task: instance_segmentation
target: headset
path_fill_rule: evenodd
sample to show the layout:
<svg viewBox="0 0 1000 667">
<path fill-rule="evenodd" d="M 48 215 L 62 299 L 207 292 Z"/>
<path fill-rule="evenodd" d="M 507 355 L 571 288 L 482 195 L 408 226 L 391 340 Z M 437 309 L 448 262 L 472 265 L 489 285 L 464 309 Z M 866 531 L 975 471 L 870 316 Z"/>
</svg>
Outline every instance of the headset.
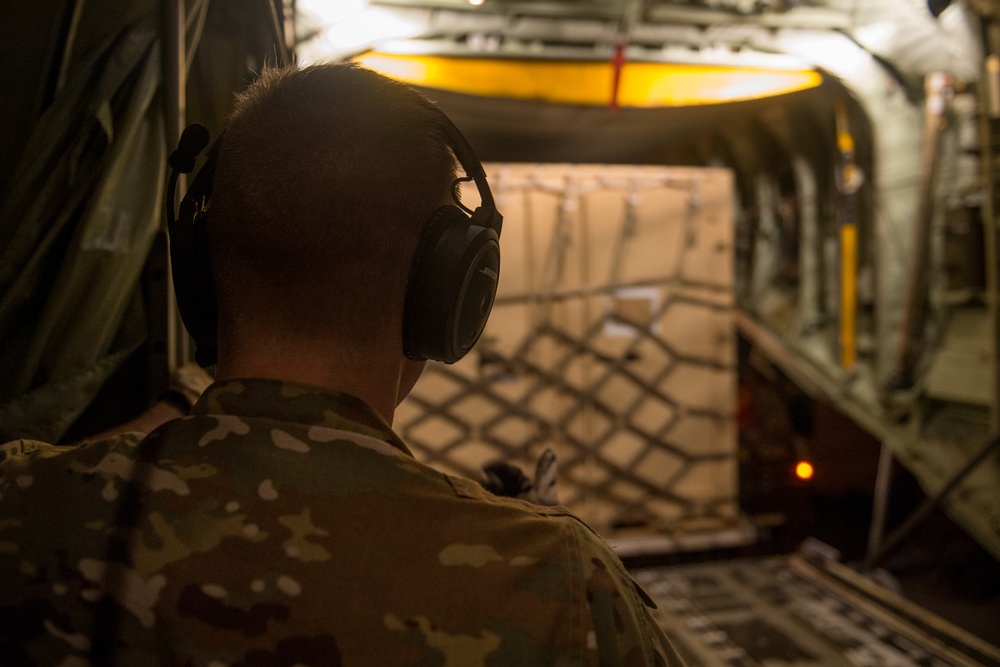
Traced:
<svg viewBox="0 0 1000 667">
<path fill-rule="evenodd" d="M 483 167 L 465 137 L 444 113 L 435 107 L 442 120 L 441 127 L 466 175 L 452 182 L 453 203 L 438 208 L 425 225 L 412 264 L 404 304 L 403 329 L 403 351 L 409 359 L 453 363 L 466 355 L 480 338 L 494 303 L 500 271 L 499 240 L 503 219 L 494 202 Z M 198 155 L 208 146 L 211 137 L 205 126 L 194 124 L 186 127 L 168 161 L 171 170 L 165 199 L 174 290 L 181 318 L 196 345 L 195 360 L 202 366 L 214 365 L 217 355 L 217 305 L 213 286 L 207 229 L 213 176 L 224 133 L 209 148 L 204 165 L 193 179 L 175 215 L 174 206 L 178 176 L 193 172 Z M 474 211 L 461 204 L 457 193 L 461 182 L 474 181 L 482 201 Z"/>
</svg>

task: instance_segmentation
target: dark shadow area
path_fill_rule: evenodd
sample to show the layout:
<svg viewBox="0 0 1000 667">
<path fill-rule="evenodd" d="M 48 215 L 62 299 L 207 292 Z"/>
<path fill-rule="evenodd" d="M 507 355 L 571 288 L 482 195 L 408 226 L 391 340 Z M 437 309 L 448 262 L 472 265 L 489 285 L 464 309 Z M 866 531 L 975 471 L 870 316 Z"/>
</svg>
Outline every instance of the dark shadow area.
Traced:
<svg viewBox="0 0 1000 667">
<path fill-rule="evenodd" d="M 831 405 L 810 399 L 803 402 L 804 393 L 765 361 L 749 362 L 751 355 L 744 355 L 741 366 L 740 455 L 741 508 L 761 526 L 762 540 L 746 550 L 751 555 L 788 554 L 806 539 L 812 537 L 840 551 L 841 561 L 859 569 L 867 551 L 880 443 Z M 877 566 L 889 575 L 885 580 L 900 593 L 935 614 L 996 645 L 1000 645 L 1000 563 L 941 511 L 935 511 Z M 927 497 L 915 478 L 898 461 L 893 463 L 886 519 L 886 534 L 902 523 Z M 796 460 L 805 455 L 812 463 L 816 472 L 810 480 L 798 480 L 793 472 Z M 811 418 L 803 419 L 796 411 L 811 411 Z M 801 423 L 811 425 L 810 433 L 802 433 Z"/>
</svg>

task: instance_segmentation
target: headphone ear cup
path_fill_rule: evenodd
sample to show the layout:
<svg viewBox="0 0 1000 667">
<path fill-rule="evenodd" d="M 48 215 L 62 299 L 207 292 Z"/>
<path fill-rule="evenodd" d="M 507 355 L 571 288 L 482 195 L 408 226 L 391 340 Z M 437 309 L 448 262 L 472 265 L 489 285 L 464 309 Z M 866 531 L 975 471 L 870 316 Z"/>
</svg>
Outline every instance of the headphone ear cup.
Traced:
<svg viewBox="0 0 1000 667">
<path fill-rule="evenodd" d="M 217 308 L 209 261 L 207 233 L 207 213 L 193 214 L 182 210 L 182 214 L 170 233 L 170 254 L 175 296 L 182 321 L 196 344 L 195 358 L 199 365 L 206 367 L 216 363 L 217 349 Z"/>
<path fill-rule="evenodd" d="M 452 363 L 462 358 L 475 344 L 483 331 L 494 302 L 500 266 L 499 240 L 495 230 L 472 223 L 469 217 L 456 206 L 448 205 L 438 209 L 426 226 L 415 255 L 405 301 L 403 331 L 404 353 L 413 360 L 427 359 Z"/>
<path fill-rule="evenodd" d="M 171 265 L 174 291 L 181 318 L 196 346 L 195 359 L 203 367 L 215 364 L 217 357 L 217 304 L 211 270 L 208 236 L 208 211 L 216 162 L 222 139 L 221 135 L 209 149 L 206 162 L 191 182 L 180 204 L 178 217 L 173 216 L 174 189 L 179 172 L 188 173 L 194 165 L 195 157 L 209 140 L 208 131 L 202 126 L 195 125 L 186 128 L 180 139 L 178 149 L 170 156 L 170 164 L 173 169 L 166 201 Z"/>
</svg>

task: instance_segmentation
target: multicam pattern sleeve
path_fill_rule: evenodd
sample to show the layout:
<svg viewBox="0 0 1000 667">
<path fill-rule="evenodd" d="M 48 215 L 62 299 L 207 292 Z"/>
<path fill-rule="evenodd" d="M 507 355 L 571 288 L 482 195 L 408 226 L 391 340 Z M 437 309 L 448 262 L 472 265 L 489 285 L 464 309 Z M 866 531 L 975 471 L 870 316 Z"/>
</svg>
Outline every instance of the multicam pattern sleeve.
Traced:
<svg viewBox="0 0 1000 667">
<path fill-rule="evenodd" d="M 355 398 L 278 382 L 250 380 L 219 382 L 208 389 L 189 417 L 168 423 L 145 439 L 133 434 L 68 449 L 23 440 L 3 446 L 0 470 L 0 664 L 79 665 L 93 664 L 264 665 L 677 665 L 680 661 L 653 621 L 618 559 L 598 537 L 564 510 L 493 497 L 471 481 L 445 476 L 417 462 L 377 414 Z"/>
<path fill-rule="evenodd" d="M 579 552 L 587 587 L 588 608 L 593 625 L 593 642 L 588 638 L 588 646 L 596 649 L 600 665 L 651 665 L 681 667 L 682 662 L 673 647 L 649 612 L 654 603 L 629 576 L 617 557 L 612 554 L 605 542 L 589 529 L 581 524 L 577 528 L 580 546 Z"/>
</svg>

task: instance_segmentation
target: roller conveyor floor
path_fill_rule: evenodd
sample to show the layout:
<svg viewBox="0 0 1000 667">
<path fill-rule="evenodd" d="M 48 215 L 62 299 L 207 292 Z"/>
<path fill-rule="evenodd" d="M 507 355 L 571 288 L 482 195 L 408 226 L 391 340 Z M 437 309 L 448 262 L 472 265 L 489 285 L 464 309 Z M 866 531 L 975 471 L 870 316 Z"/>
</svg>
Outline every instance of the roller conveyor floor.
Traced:
<svg viewBox="0 0 1000 667">
<path fill-rule="evenodd" d="M 867 579 L 845 565 L 806 549 L 791 555 L 632 570 L 633 576 L 658 605 L 655 615 L 690 667 L 808 666 L 813 667 L 891 667 L 1000 666 L 999 649 Z"/>
</svg>

